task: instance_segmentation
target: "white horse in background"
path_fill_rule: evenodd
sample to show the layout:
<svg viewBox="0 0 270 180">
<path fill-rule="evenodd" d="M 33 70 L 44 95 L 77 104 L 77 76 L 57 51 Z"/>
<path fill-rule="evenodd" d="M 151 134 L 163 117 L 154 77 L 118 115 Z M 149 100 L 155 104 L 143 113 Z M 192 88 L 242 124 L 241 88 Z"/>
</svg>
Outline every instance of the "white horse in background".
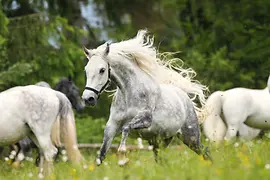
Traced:
<svg viewBox="0 0 270 180">
<path fill-rule="evenodd" d="M 268 87 L 260 90 L 258 89 L 236 88 L 225 91 L 217 91 L 212 94 L 207 100 L 205 108 L 207 109 L 208 113 L 207 117 L 203 123 L 203 129 L 205 134 L 209 140 L 215 142 L 219 142 L 224 140 L 229 140 L 234 137 L 239 133 L 239 136 L 245 139 L 249 140 L 254 138 L 259 135 L 261 129 L 270 129 L 270 75 L 268 81 Z"/>
<path fill-rule="evenodd" d="M 126 140 L 130 132 L 133 137 L 141 137 L 146 140 L 152 145 L 156 160 L 159 146 L 161 141 L 165 147 L 170 143 L 173 137 L 179 133 L 182 135 L 184 143 L 195 152 L 199 154 L 203 154 L 204 158 L 210 159 L 209 153 L 203 146 L 200 141 L 200 131 L 193 101 L 196 96 L 203 105 L 205 100 L 204 92 L 207 88 L 193 79 L 195 72 L 190 69 L 185 70 L 177 67 L 177 71 L 170 69 L 171 61 L 159 58 L 156 50 L 153 46 L 153 39 L 146 35 L 146 31 L 140 30 L 135 38 L 110 45 L 106 43 L 93 50 L 85 49 L 85 53 L 89 61 L 85 68 L 87 80 L 85 89 L 82 96 L 86 104 L 95 105 L 100 94 L 106 87 L 111 79 L 117 85 L 117 89 L 113 99 L 110 111 L 110 116 L 105 128 L 103 143 L 96 161 L 98 165 L 102 163 L 116 133 L 122 131 L 122 139 L 118 150 L 121 154 L 126 152 Z M 128 160 L 124 158 L 118 164 L 125 164 Z M 188 96 L 191 95 L 192 99 Z"/>
<path fill-rule="evenodd" d="M 74 114 L 70 102 L 64 94 L 48 88 L 32 85 L 27 86 L 22 86 L 9 89 L 0 93 L 0 146 L 13 144 L 26 137 L 27 136 L 31 138 L 39 148 L 40 154 L 41 154 L 39 167 L 41 175 L 50 173 L 53 159 L 57 152 L 57 148 L 54 146 L 61 146 L 61 136 L 63 139 L 64 147 L 66 148 L 68 157 L 72 162 L 77 163 L 83 159 L 78 149 L 77 143 Z"/>
</svg>

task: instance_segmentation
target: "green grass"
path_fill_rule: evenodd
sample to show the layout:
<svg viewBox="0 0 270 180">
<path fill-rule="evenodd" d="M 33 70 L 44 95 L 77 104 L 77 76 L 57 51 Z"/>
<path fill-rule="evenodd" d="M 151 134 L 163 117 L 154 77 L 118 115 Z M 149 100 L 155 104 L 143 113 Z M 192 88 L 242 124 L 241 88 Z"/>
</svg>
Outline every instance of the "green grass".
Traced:
<svg viewBox="0 0 270 180">
<path fill-rule="evenodd" d="M 270 169 L 267 168 L 270 163 L 270 143 L 267 138 L 262 141 L 256 141 L 244 143 L 238 141 L 238 147 L 235 147 L 235 144 L 225 145 L 221 145 L 216 148 L 212 146 L 211 149 L 214 163 L 212 164 L 203 160 L 201 156 L 198 156 L 184 146 L 180 146 L 179 148 L 169 148 L 160 152 L 163 162 L 162 164 L 155 164 L 152 151 L 137 151 L 129 152 L 128 156 L 130 160 L 129 164 L 125 167 L 119 167 L 117 164 L 117 157 L 115 153 L 110 152 L 102 166 L 96 167 L 94 163 L 95 151 L 82 151 L 87 161 L 87 166 L 74 166 L 68 163 L 59 162 L 55 164 L 54 173 L 54 177 L 47 179 L 66 180 L 71 180 L 80 179 L 84 180 L 93 179 L 100 179 L 102 180 L 107 178 L 111 180 L 132 179 L 140 180 L 141 179 L 191 179 L 189 180 L 198 179 L 240 179 L 269 179 L 270 175 Z M 23 162 L 23 166 L 19 169 L 13 169 L 7 162 L 0 160 L 0 180 L 12 179 L 15 180 L 32 179 L 36 179 L 38 170 L 31 162 Z M 29 173 L 33 173 L 33 177 L 29 178 Z"/>
</svg>

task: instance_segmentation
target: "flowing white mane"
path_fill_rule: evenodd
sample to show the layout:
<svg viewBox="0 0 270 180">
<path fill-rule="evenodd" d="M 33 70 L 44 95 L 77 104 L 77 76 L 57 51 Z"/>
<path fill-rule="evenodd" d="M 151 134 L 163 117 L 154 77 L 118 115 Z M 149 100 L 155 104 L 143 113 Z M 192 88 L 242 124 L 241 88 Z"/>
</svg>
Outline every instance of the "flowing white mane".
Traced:
<svg viewBox="0 0 270 180">
<path fill-rule="evenodd" d="M 119 55 L 125 56 L 129 59 L 134 61 L 141 69 L 151 76 L 158 82 L 161 84 L 171 84 L 176 86 L 180 88 L 187 93 L 188 93 L 194 103 L 197 111 L 198 109 L 195 102 L 197 98 L 203 107 L 205 103 L 205 93 L 208 89 L 207 87 L 201 84 L 197 80 L 193 80 L 196 75 L 195 71 L 190 68 L 184 70 L 181 66 L 183 63 L 180 59 L 176 58 L 172 59 L 168 59 L 168 57 L 174 53 L 167 53 L 159 54 L 155 47 L 153 46 L 154 38 L 147 35 L 147 30 L 140 30 L 135 38 L 120 42 L 112 44 L 110 50 L 110 56 Z M 100 45 L 96 50 L 97 51 L 101 50 L 104 51 L 104 45 Z M 179 61 L 181 65 L 175 66 L 172 64 L 176 64 Z"/>
</svg>

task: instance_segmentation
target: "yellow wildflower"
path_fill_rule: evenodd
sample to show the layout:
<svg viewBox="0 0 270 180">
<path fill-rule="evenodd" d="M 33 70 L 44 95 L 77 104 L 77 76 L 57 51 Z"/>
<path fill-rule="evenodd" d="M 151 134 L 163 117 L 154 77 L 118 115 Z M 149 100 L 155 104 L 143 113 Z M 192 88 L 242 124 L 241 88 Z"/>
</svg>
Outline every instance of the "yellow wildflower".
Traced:
<svg viewBox="0 0 270 180">
<path fill-rule="evenodd" d="M 88 171 L 94 171 L 95 167 L 94 164 L 90 164 L 92 165 L 89 165 L 88 169 L 90 170 Z"/>
</svg>

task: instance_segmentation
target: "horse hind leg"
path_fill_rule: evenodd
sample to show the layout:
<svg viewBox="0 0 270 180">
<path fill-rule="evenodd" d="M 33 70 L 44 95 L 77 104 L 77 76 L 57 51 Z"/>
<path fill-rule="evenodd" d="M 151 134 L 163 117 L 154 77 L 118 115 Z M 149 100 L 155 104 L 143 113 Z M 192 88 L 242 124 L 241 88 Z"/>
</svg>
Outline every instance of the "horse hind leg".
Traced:
<svg viewBox="0 0 270 180">
<path fill-rule="evenodd" d="M 32 139 L 39 148 L 40 156 L 40 161 L 39 165 L 40 169 L 40 175 L 46 175 L 44 176 L 51 174 L 53 164 L 54 157 L 57 153 L 58 150 L 57 149 L 52 143 L 51 138 L 51 132 L 50 128 L 35 128 L 31 127 L 33 134 L 31 134 L 30 138 Z"/>
<path fill-rule="evenodd" d="M 163 148 L 169 147 L 168 146 L 171 142 L 173 138 L 174 137 L 171 137 L 163 139 L 163 143 L 160 143 L 158 142 L 157 137 L 153 137 L 152 139 L 148 141 L 149 145 L 153 146 L 153 151 L 156 163 L 162 163 L 164 162 L 163 159 L 159 156 L 159 152 L 160 144 L 162 145 L 162 149 Z"/>
<path fill-rule="evenodd" d="M 149 145 L 154 147 L 153 148 L 153 150 L 152 148 L 154 155 L 154 156 L 156 163 L 160 162 L 161 160 L 159 157 L 158 153 L 159 151 L 159 142 L 158 144 L 157 139 L 158 138 L 154 137 L 148 141 Z"/>
<path fill-rule="evenodd" d="M 198 123 L 197 118 L 192 118 L 194 119 L 193 123 L 192 121 L 188 121 L 182 126 L 181 131 L 181 135 L 178 134 L 178 138 L 182 139 L 183 143 L 188 146 L 188 147 L 199 155 L 203 155 L 203 159 L 212 161 L 212 159 L 208 147 L 204 147 L 201 142 L 200 139 L 200 131 Z"/>
</svg>

